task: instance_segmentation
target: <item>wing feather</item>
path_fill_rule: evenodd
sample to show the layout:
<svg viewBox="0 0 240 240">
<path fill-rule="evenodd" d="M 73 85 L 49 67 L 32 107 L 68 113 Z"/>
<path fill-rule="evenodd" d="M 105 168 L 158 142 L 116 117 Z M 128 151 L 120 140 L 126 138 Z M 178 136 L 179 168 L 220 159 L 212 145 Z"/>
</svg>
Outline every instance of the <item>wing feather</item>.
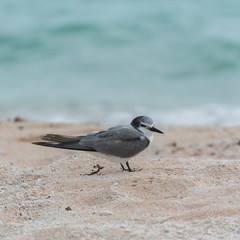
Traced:
<svg viewBox="0 0 240 240">
<path fill-rule="evenodd" d="M 81 139 L 80 144 L 84 146 L 92 148 L 99 152 L 119 157 L 128 158 L 133 156 L 144 150 L 149 144 L 149 140 L 140 132 L 130 126 L 116 126 L 118 127 L 111 128 L 105 131 L 99 132 L 93 135 L 94 134 L 87 135 Z"/>
</svg>

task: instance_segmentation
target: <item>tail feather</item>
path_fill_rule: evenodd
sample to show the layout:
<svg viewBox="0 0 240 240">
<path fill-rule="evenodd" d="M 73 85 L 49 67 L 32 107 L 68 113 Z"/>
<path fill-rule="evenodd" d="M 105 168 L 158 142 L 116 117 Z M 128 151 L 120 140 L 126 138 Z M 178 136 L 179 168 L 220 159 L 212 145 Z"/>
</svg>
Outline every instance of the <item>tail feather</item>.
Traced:
<svg viewBox="0 0 240 240">
<path fill-rule="evenodd" d="M 54 134 L 46 134 L 48 135 L 44 135 L 41 139 L 48 141 L 56 142 L 65 143 L 79 142 L 82 138 L 84 136 L 71 137 L 73 136 L 66 136 Z"/>
<path fill-rule="evenodd" d="M 67 136 L 52 134 L 48 134 L 41 137 L 42 140 L 46 140 L 46 142 L 42 141 L 43 142 L 33 142 L 32 144 L 48 147 L 59 148 L 74 150 L 91 151 L 96 151 L 96 150 L 90 147 L 80 145 L 80 141 L 83 137 L 84 136 L 79 136 L 75 137 Z"/>
<path fill-rule="evenodd" d="M 95 149 L 88 147 L 80 145 L 78 142 L 72 143 L 59 143 L 55 144 L 57 143 L 45 142 L 33 142 L 32 144 L 48 147 L 59 148 L 72 150 L 89 151 L 96 151 Z"/>
</svg>

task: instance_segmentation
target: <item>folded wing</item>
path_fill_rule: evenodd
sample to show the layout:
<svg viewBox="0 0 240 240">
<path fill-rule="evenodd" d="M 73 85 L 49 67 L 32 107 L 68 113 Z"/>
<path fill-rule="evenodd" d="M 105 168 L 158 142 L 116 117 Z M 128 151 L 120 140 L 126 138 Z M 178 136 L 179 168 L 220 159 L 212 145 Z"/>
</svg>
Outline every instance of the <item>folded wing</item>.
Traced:
<svg viewBox="0 0 240 240">
<path fill-rule="evenodd" d="M 127 158 L 132 157 L 145 149 L 149 144 L 149 140 L 140 132 L 135 129 L 131 126 L 117 126 L 103 131 L 93 132 L 85 136 L 79 136 L 75 137 L 52 134 L 48 134 L 42 137 L 41 139 L 46 141 L 34 142 L 32 143 L 34 144 L 49 147 L 59 148 L 84 151 L 95 151 L 109 155 L 118 157 Z"/>
<path fill-rule="evenodd" d="M 149 145 L 149 141 L 144 135 L 133 128 L 128 126 L 124 127 L 123 126 L 119 126 L 94 134 L 96 135 L 88 135 L 81 139 L 80 144 L 83 146 L 89 147 L 95 149 L 95 151 L 114 156 L 118 157 L 127 158 L 132 157 L 145 149 Z"/>
</svg>

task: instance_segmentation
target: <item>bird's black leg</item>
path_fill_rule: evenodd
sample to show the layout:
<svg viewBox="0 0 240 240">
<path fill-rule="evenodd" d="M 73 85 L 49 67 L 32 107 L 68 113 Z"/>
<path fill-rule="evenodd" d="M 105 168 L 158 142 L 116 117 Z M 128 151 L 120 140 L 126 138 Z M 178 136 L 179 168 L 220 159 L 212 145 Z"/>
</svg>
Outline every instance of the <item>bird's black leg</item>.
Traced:
<svg viewBox="0 0 240 240">
<path fill-rule="evenodd" d="M 121 166 L 123 171 L 127 171 L 124 167 L 122 163 Z"/>
<path fill-rule="evenodd" d="M 128 171 L 131 172 L 132 172 L 132 169 L 130 167 L 128 162 L 126 162 L 127 168 L 128 166 Z"/>
</svg>

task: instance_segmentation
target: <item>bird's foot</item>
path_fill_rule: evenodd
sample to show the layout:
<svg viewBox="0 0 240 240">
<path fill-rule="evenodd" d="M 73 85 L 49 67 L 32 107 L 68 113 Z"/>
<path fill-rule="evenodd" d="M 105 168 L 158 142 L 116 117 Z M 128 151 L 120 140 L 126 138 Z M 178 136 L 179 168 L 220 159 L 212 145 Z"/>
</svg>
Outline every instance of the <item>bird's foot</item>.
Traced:
<svg viewBox="0 0 240 240">
<path fill-rule="evenodd" d="M 124 164 L 120 164 L 122 168 L 122 171 L 128 171 L 128 169 L 125 169 L 123 165 Z"/>
<path fill-rule="evenodd" d="M 133 172 L 137 171 L 141 171 L 142 169 L 143 168 L 138 169 L 132 168 L 134 169 L 131 169 L 127 161 L 126 164 L 127 168 L 128 169 L 124 168 L 123 164 L 121 164 L 122 170 L 123 171 Z"/>
</svg>

